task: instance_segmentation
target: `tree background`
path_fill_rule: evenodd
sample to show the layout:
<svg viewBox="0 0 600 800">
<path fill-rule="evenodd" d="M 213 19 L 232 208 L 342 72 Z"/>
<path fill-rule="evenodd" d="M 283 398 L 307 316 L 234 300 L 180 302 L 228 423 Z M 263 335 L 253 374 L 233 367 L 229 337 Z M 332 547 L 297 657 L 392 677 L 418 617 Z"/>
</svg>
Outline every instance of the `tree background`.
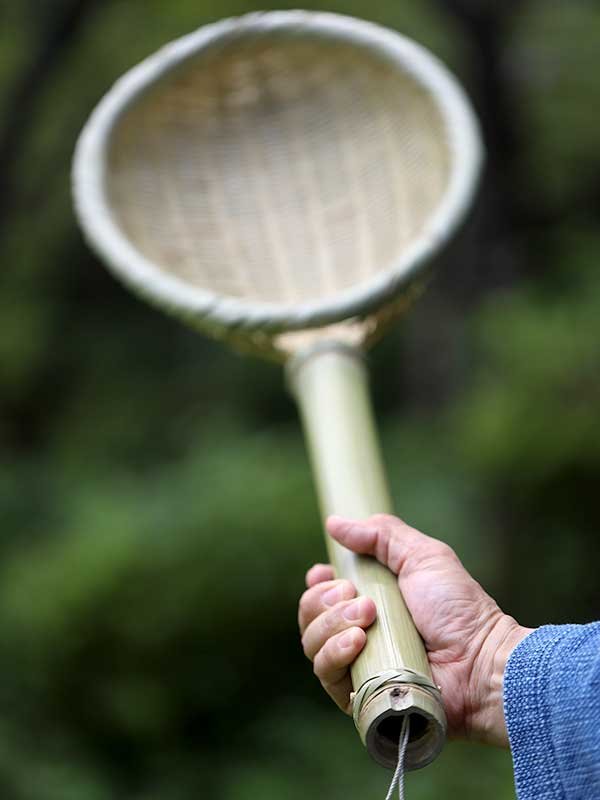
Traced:
<svg viewBox="0 0 600 800">
<path fill-rule="evenodd" d="M 295 408 L 284 390 L 280 368 L 238 357 L 134 299 L 111 278 L 83 244 L 71 211 L 68 169 L 76 137 L 92 107 L 120 74 L 167 41 L 220 17 L 257 9 L 245 0 L 20 0 L 0 0 L 0 388 L 2 412 L 0 426 L 0 793 L 8 800 L 182 800 L 196 796 L 223 800 L 384 797 L 387 777 L 361 749 L 350 721 L 328 704 L 301 653 L 295 619 L 304 570 L 325 556 L 314 495 Z M 326 9 L 372 19 L 412 36 L 443 58 L 463 81 L 482 119 L 489 161 L 472 220 L 442 262 L 437 278 L 414 310 L 371 355 L 373 388 L 397 510 L 409 522 L 449 542 L 485 587 L 525 625 L 597 619 L 597 565 L 600 372 L 600 168 L 597 61 L 600 9 L 592 0 L 447 0 L 330 0 Z M 412 800 L 442 797 L 514 798 L 510 754 L 478 746 L 451 742 L 435 764 L 407 779 Z"/>
</svg>

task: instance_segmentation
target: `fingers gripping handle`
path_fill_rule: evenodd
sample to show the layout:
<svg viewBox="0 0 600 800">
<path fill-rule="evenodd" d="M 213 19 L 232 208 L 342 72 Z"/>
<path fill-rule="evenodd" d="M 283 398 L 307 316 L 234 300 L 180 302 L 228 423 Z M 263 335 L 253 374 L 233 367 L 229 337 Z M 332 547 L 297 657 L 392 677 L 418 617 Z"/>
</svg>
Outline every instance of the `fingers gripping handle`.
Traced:
<svg viewBox="0 0 600 800">
<path fill-rule="evenodd" d="M 397 745 L 403 716 L 411 714 L 411 737 L 406 754 L 406 769 L 416 769 L 432 761 L 440 751 L 445 739 L 446 721 L 439 693 L 434 685 L 423 644 L 399 591 L 395 575 L 372 558 L 355 555 L 327 536 L 328 553 L 338 575 L 352 581 L 360 594 L 368 595 L 376 602 L 378 618 L 369 630 L 367 644 L 351 669 L 355 696 L 354 720 L 362 740 L 373 757 L 383 765 L 393 767 L 397 760 Z M 323 343 L 317 347 L 296 356 L 288 366 L 288 379 L 300 409 L 323 516 L 335 513 L 360 519 L 375 513 L 390 513 L 391 506 L 371 408 L 366 371 L 360 352 L 345 345 Z"/>
</svg>

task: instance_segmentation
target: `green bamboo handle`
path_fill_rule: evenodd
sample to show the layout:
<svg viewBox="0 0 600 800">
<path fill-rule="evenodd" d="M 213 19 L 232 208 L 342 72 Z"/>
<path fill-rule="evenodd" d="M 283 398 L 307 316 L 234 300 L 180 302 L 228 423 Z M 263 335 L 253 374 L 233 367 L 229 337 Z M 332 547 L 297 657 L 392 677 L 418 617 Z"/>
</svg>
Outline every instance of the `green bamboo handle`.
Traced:
<svg viewBox="0 0 600 800">
<path fill-rule="evenodd" d="M 367 373 L 359 350 L 335 343 L 322 343 L 310 350 L 299 354 L 290 362 L 288 369 L 289 382 L 299 406 L 317 486 L 323 518 L 333 513 L 357 519 L 392 510 L 370 402 Z M 353 582 L 359 593 L 371 597 L 379 610 L 377 620 L 369 630 L 367 645 L 352 667 L 352 679 L 355 692 L 376 676 L 389 671 L 412 671 L 431 682 L 431 672 L 423 644 L 399 591 L 395 576 L 372 558 L 353 554 L 326 535 L 329 557 L 338 575 Z M 416 769 L 432 761 L 443 747 L 446 725 L 442 704 L 436 694 L 415 682 L 407 683 L 410 672 L 405 672 L 404 679 L 388 681 L 381 690 L 372 694 L 354 719 L 362 740 L 373 757 L 385 766 L 395 766 L 401 716 L 411 713 L 411 737 L 405 759 L 406 769 Z"/>
</svg>

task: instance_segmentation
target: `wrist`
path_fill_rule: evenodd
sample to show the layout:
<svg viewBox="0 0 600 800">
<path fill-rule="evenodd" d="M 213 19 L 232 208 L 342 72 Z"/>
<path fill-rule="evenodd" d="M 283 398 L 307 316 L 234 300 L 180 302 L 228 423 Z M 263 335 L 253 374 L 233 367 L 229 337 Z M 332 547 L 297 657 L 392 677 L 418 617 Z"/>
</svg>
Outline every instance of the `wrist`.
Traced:
<svg viewBox="0 0 600 800">
<path fill-rule="evenodd" d="M 469 727 L 471 738 L 485 743 L 508 748 L 508 735 L 504 716 L 503 693 L 504 674 L 509 657 L 518 644 L 534 630 L 519 625 L 511 616 L 502 614 L 486 637 L 474 666 L 472 674 L 473 695 L 475 699 L 471 705 L 472 711 Z"/>
</svg>

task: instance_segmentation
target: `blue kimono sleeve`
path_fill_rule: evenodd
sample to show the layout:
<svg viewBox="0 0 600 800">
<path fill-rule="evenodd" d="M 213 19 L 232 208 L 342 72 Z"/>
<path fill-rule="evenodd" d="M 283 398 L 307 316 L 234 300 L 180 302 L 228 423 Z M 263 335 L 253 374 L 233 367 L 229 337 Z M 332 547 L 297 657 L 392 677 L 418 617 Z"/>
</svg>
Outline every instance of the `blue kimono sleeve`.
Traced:
<svg viewBox="0 0 600 800">
<path fill-rule="evenodd" d="M 514 767 L 516 789 L 519 800 L 600 800 L 600 621 L 587 625 L 550 625 L 539 628 L 524 639 L 511 654 L 504 673 L 504 709 Z"/>
</svg>

